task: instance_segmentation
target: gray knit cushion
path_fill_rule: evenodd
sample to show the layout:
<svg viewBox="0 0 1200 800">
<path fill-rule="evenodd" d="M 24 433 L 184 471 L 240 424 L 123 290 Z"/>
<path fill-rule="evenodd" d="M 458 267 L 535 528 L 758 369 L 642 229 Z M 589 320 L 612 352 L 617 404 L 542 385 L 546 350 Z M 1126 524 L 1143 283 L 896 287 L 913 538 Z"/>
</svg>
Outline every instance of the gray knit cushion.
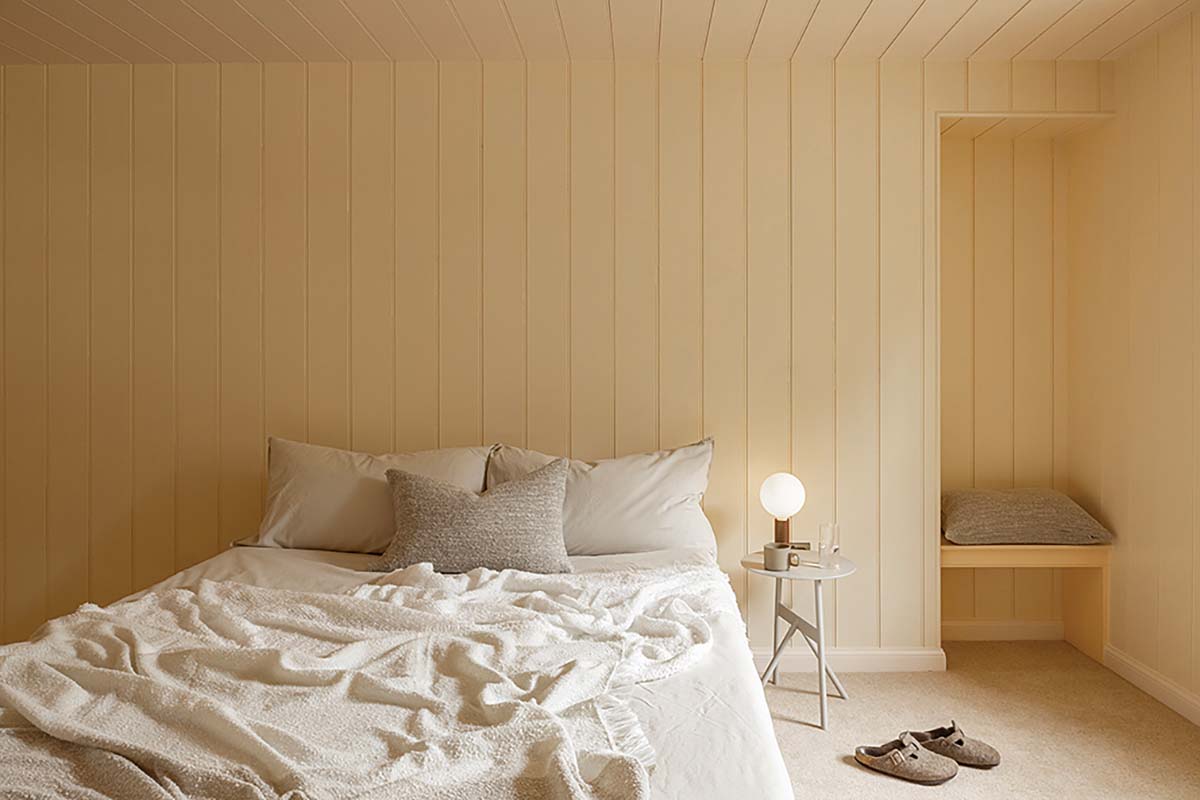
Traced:
<svg viewBox="0 0 1200 800">
<path fill-rule="evenodd" d="M 571 571 L 563 539 L 562 516 L 568 461 L 561 458 L 527 475 L 479 494 L 451 484 L 392 468 L 385 473 L 391 487 L 396 531 L 384 554 L 370 566 L 376 571 L 388 571 L 427 561 L 440 573 L 462 573 L 478 567 L 500 570 L 510 568 L 529 572 L 556 573 Z"/>
<path fill-rule="evenodd" d="M 1111 533 L 1066 495 L 1051 489 L 972 490 L 946 491 L 942 497 L 942 520 L 945 537 L 952 543 L 966 545 L 1026 544 L 1031 545 L 1074 545 L 1105 544 L 1111 541 Z"/>
</svg>

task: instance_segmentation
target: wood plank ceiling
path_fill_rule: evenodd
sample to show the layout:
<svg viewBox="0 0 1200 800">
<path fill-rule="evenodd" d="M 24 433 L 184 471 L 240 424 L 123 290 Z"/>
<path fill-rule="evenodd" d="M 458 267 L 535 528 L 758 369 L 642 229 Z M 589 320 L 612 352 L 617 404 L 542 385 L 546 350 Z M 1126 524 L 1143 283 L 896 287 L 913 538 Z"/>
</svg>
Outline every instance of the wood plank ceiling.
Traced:
<svg viewBox="0 0 1200 800">
<path fill-rule="evenodd" d="M 1141 36 L 1191 10 L 1195 0 L 0 0 L 0 63 L 82 63 L 344 61 L 616 59 L 773 59 L 804 57 L 1018 60 L 1090 60 L 1115 58 Z"/>
</svg>

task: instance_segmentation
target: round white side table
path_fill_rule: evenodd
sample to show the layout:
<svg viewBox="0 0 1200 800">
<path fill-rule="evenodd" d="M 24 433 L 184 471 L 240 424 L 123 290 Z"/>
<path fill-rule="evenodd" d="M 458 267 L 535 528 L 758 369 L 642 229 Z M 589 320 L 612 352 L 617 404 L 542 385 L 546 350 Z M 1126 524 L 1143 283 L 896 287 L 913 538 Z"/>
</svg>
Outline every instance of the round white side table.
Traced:
<svg viewBox="0 0 1200 800">
<path fill-rule="evenodd" d="M 777 669 L 781 656 L 795 634 L 798 630 L 818 660 L 818 679 L 820 710 L 820 725 L 823 730 L 827 728 L 827 675 L 842 699 L 848 699 L 848 695 L 836 675 L 826 664 L 826 654 L 822 586 L 824 581 L 836 580 L 852 574 L 856 569 L 854 562 L 838 553 L 827 566 L 798 565 L 783 571 L 774 571 L 763 568 L 763 551 L 757 551 L 743 558 L 740 563 L 747 571 L 774 579 L 775 585 L 773 655 L 762 675 L 763 683 L 777 683 Z M 812 581 L 814 589 L 815 622 L 809 622 L 781 602 L 783 580 L 796 581 Z M 780 639 L 779 624 L 781 620 L 789 624 L 786 634 Z"/>
</svg>

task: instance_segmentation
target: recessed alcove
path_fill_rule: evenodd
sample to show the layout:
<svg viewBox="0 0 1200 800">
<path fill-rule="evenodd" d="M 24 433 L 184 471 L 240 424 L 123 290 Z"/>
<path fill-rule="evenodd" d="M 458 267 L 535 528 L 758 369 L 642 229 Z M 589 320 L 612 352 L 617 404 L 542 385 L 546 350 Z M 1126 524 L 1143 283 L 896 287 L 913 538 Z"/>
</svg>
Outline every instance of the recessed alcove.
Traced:
<svg viewBox="0 0 1200 800">
<path fill-rule="evenodd" d="M 940 432 L 942 489 L 1047 487 L 1073 494 L 1069 474 L 1069 299 L 1071 290 L 1068 168 L 1072 141 L 1114 118 L 1110 113 L 981 113 L 942 114 L 939 119 Z M 940 584 L 943 640 L 1064 639 L 1064 592 L 1081 594 L 1075 573 L 1065 574 L 1054 556 L 1039 562 L 1035 552 L 1014 560 L 1002 550 L 994 553 L 996 566 L 973 566 L 989 561 L 944 555 Z M 1099 644 L 1090 653 L 1099 659 Z"/>
</svg>

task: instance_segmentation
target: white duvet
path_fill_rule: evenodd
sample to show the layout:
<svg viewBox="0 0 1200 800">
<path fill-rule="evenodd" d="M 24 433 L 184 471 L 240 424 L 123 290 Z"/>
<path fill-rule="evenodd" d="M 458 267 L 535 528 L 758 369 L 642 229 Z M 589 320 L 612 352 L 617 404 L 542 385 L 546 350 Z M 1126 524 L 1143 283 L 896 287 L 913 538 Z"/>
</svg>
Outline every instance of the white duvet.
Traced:
<svg viewBox="0 0 1200 800">
<path fill-rule="evenodd" d="M 200 580 L 193 588 L 165 588 L 107 608 L 89 606 L 45 626 L 34 641 L 0 649 L 0 787 L 39 796 L 249 798 L 640 798 L 649 796 L 654 750 L 629 702 L 639 684 L 675 676 L 706 655 L 720 617 L 737 614 L 726 578 L 712 565 L 675 563 L 644 569 L 548 576 L 480 570 L 461 576 L 441 576 L 419 565 L 337 593 L 266 588 L 227 581 Z"/>
</svg>

